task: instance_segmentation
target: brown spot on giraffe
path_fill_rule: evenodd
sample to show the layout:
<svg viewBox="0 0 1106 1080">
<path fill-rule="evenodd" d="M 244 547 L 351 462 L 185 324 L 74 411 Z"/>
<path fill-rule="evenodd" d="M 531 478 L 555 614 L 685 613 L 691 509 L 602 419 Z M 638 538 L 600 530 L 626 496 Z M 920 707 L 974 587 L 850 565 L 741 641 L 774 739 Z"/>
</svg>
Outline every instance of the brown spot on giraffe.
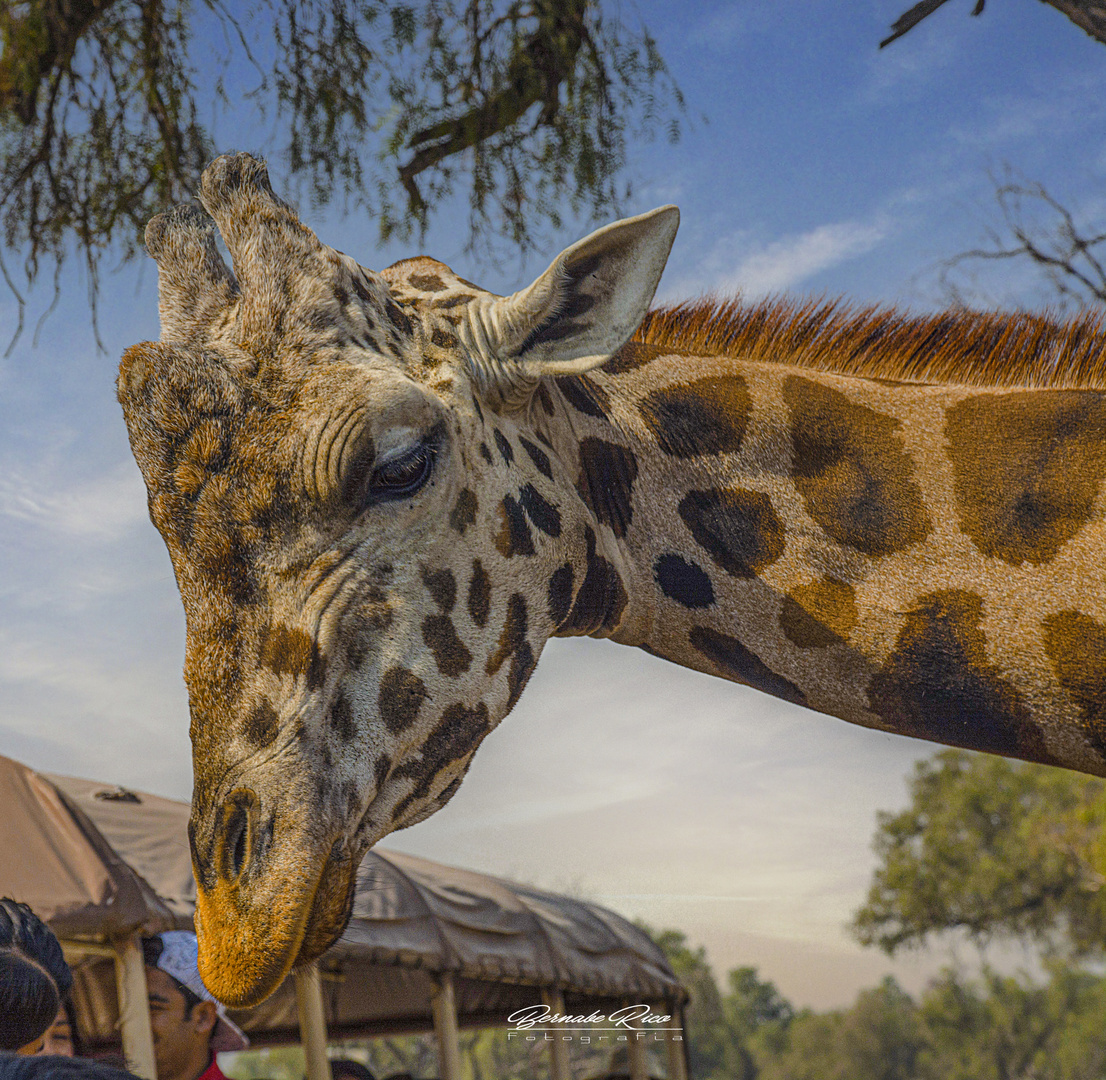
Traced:
<svg viewBox="0 0 1106 1080">
<path fill-rule="evenodd" d="M 423 568 L 422 579 L 429 593 L 442 612 L 447 614 L 452 611 L 456 601 L 457 587 L 453 572 L 447 568 L 434 571 Z"/>
<path fill-rule="evenodd" d="M 526 484 L 519 490 L 519 501 L 531 523 L 540 531 L 553 539 L 561 535 L 561 516 L 559 510 L 551 503 L 531 484 Z"/>
<path fill-rule="evenodd" d="M 887 556 L 924 540 L 932 528 L 913 474 L 913 465 L 897 433 L 901 423 L 895 419 L 849 399 L 844 393 L 808 378 L 793 375 L 784 380 L 783 395 L 791 414 L 792 476 L 810 515 L 834 540 L 871 556 Z"/>
<path fill-rule="evenodd" d="M 633 513 L 634 483 L 638 474 L 638 464 L 635 454 L 627 447 L 590 436 L 581 440 L 579 448 L 580 470 L 576 485 L 580 496 L 599 522 L 608 525 L 617 538 L 625 536 L 632 521 Z"/>
<path fill-rule="evenodd" d="M 609 635 L 617 629 L 629 598 L 622 580 L 614 566 L 597 551 L 595 532 L 589 527 L 585 531 L 586 559 L 586 574 L 565 621 L 557 625 L 556 635 L 563 636 L 594 635 L 599 636 Z"/>
<path fill-rule="evenodd" d="M 720 567 L 736 577 L 750 579 L 780 558 L 785 548 L 784 526 L 766 493 L 738 488 L 719 488 L 707 490 L 692 490 L 679 502 L 678 513 L 696 541 Z"/>
<path fill-rule="evenodd" d="M 987 659 L 986 640 L 980 625 L 984 605 L 979 595 L 960 589 L 945 589 L 922 597 L 908 615 L 897 639 L 894 652 L 869 682 L 868 694 L 871 708 L 891 729 L 918 737 L 976 750 L 1048 763 L 1050 758 L 1023 699 L 1010 681 Z"/>
<path fill-rule="evenodd" d="M 364 663 L 372 645 L 392 624 L 394 617 L 392 608 L 383 589 L 371 584 L 363 590 L 358 603 L 343 617 L 342 626 L 346 659 L 352 668 L 357 669 Z"/>
<path fill-rule="evenodd" d="M 248 714 L 243 729 L 243 734 L 248 741 L 259 748 L 265 748 L 273 742 L 279 732 L 279 717 L 270 700 L 263 696 Z"/>
<path fill-rule="evenodd" d="M 437 302 L 435 306 L 439 310 L 445 310 L 468 304 L 476 297 L 472 294 L 462 293 L 447 298 Z"/>
<path fill-rule="evenodd" d="M 386 755 L 381 755 L 376 760 L 374 764 L 374 791 L 380 791 L 387 779 L 391 771 L 392 763 L 391 759 Z"/>
<path fill-rule="evenodd" d="M 664 453 L 683 458 L 740 451 L 751 409 L 751 401 L 746 382 L 740 375 L 705 376 L 686 384 L 671 385 L 652 392 L 641 402 L 639 409 L 647 427 Z"/>
<path fill-rule="evenodd" d="M 550 394 L 548 388 L 543 380 L 538 383 L 535 392 L 537 398 L 547 416 L 553 416 L 555 413 L 555 408 Z"/>
<path fill-rule="evenodd" d="M 471 708 L 459 702 L 447 707 L 440 722 L 423 746 L 421 758 L 409 761 L 395 768 L 392 775 L 398 779 L 413 777 L 418 781 L 414 789 L 398 803 L 395 809 L 396 818 L 400 819 L 411 804 L 429 797 L 433 782 L 444 769 L 471 753 L 490 728 L 488 707 L 482 702 Z"/>
<path fill-rule="evenodd" d="M 305 678 L 309 689 L 318 689 L 324 682 L 326 663 L 314 639 L 301 630 L 280 625 L 271 628 L 264 641 L 263 663 L 278 675 L 288 675 Z"/>
<path fill-rule="evenodd" d="M 390 733 L 397 734 L 409 728 L 416 720 L 423 703 L 430 696 L 424 683 L 418 676 L 402 666 L 392 666 L 381 677 L 378 698 L 378 709 Z M 378 777 L 377 788 L 383 783 Z"/>
<path fill-rule="evenodd" d="M 620 375 L 634 372 L 638 369 L 665 354 L 665 349 L 655 345 L 647 344 L 637 341 L 629 341 L 604 365 L 603 371 L 608 374 Z"/>
<path fill-rule="evenodd" d="M 495 428 L 493 434 L 499 452 L 504 462 L 509 465 L 513 463 L 514 457 L 514 453 L 509 440 L 499 428 Z"/>
<path fill-rule="evenodd" d="M 571 563 L 565 563 L 553 572 L 549 581 L 547 593 L 547 604 L 550 617 L 554 625 L 558 627 L 566 620 L 573 602 L 572 588 L 574 581 L 574 570 Z"/>
<path fill-rule="evenodd" d="M 806 696 L 801 689 L 788 679 L 773 671 L 747 647 L 736 638 L 705 626 L 692 627 L 688 637 L 691 645 L 714 664 L 725 677 L 745 684 L 794 704 L 803 705 L 807 703 Z"/>
<path fill-rule="evenodd" d="M 488 674 L 495 674 L 509 657 L 511 663 L 508 676 L 509 706 L 513 707 L 521 694 L 536 664 L 536 658 L 527 639 L 528 619 L 526 600 L 520 593 L 514 593 L 508 600 L 507 613 L 496 650 L 486 662 L 485 669 Z"/>
<path fill-rule="evenodd" d="M 466 487 L 459 493 L 457 501 L 450 515 L 450 526 L 462 536 L 468 527 L 475 523 L 478 506 L 478 501 L 475 493 Z"/>
<path fill-rule="evenodd" d="M 573 408 L 585 415 L 598 419 L 606 419 L 610 404 L 608 395 L 595 381 L 583 375 L 578 376 L 563 376 L 555 379 L 555 383 Z"/>
<path fill-rule="evenodd" d="M 408 337 L 411 335 L 413 326 L 411 318 L 399 305 L 392 301 L 388 301 L 385 306 L 385 311 L 388 318 L 392 324 L 403 336 Z"/>
<path fill-rule="evenodd" d="M 802 648 L 822 648 L 844 643 L 858 620 L 855 590 L 852 586 L 831 576 L 827 576 L 808 584 L 796 587 L 784 598 L 779 619 L 781 628 L 790 641 Z"/>
<path fill-rule="evenodd" d="M 1072 609 L 1045 617 L 1044 624 L 1046 650 L 1059 679 L 1078 707 L 1084 720 L 1086 736 L 1099 754 L 1106 756 L 1106 626 L 1085 614 Z"/>
<path fill-rule="evenodd" d="M 673 553 L 668 553 L 658 557 L 653 568 L 654 578 L 664 595 L 688 608 L 696 609 L 708 607 L 715 602 L 715 593 L 709 575 L 697 564 Z"/>
<path fill-rule="evenodd" d="M 982 553 L 1015 565 L 1047 563 L 1090 520 L 1106 469 L 1106 457 L 1102 450 L 1106 434 L 1106 405 L 1100 392 L 1043 391 L 971 396 L 948 409 L 946 431 L 953 468 L 960 526 Z"/>
<path fill-rule="evenodd" d="M 505 495 L 502 500 L 499 513 L 500 525 L 494 539 L 497 550 L 506 558 L 512 558 L 516 556 L 532 556 L 535 552 L 532 535 L 527 522 L 526 514 L 519 502 L 510 495 Z"/>
<path fill-rule="evenodd" d="M 473 568 L 467 592 L 467 605 L 468 611 L 475 625 L 479 627 L 484 627 L 488 620 L 490 608 L 491 581 L 480 560 L 476 558 L 473 562 Z"/>
<path fill-rule="evenodd" d="M 329 718 L 331 728 L 342 742 L 347 744 L 353 741 L 358 732 L 356 718 L 352 706 L 344 693 L 339 690 L 331 703 Z"/>
<path fill-rule="evenodd" d="M 549 457 L 539 446 L 520 435 L 519 441 L 525 451 L 539 471 L 549 479 L 553 480 L 553 472 Z"/>
<path fill-rule="evenodd" d="M 428 292 L 439 292 L 445 290 L 447 286 L 440 276 L 436 274 L 412 274 L 407 277 L 407 281 L 416 288 Z"/>
<path fill-rule="evenodd" d="M 449 677 L 456 677 L 467 671 L 471 665 L 472 655 L 459 636 L 451 618 L 447 615 L 430 615 L 422 621 L 422 639 L 433 654 L 439 671 Z"/>
</svg>

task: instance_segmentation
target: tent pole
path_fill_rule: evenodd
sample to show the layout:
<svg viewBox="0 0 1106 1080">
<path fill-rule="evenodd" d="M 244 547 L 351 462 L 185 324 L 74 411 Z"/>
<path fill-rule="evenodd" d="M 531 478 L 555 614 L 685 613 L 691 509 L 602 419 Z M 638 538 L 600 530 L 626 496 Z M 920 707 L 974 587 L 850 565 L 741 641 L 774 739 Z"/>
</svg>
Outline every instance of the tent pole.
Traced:
<svg viewBox="0 0 1106 1080">
<path fill-rule="evenodd" d="M 687 1080 L 688 1075 L 686 1066 L 685 1049 L 687 1038 L 686 1033 L 683 1029 L 684 1024 L 683 1007 L 674 1000 L 669 1002 L 666 1010 L 681 1029 L 679 1033 L 683 1036 L 684 1042 L 678 1042 L 669 1037 L 666 1041 L 667 1067 L 667 1080 Z"/>
<path fill-rule="evenodd" d="M 144 960 L 139 936 L 137 934 L 113 943 L 123 1052 L 129 1069 L 145 1080 L 156 1080 L 156 1072 Z"/>
<path fill-rule="evenodd" d="M 646 1070 L 644 1047 L 640 1040 L 631 1035 L 628 1044 L 628 1050 L 631 1080 L 648 1080 Z"/>
<path fill-rule="evenodd" d="M 330 1080 L 330 1070 L 327 1054 L 327 1035 L 318 965 L 314 962 L 294 972 L 295 987 L 301 1039 L 304 1050 L 307 1080 Z"/>
<path fill-rule="evenodd" d="M 440 1080 L 461 1080 L 461 1070 L 454 986 L 451 972 L 443 972 L 431 998 L 435 1032 L 437 1037 Z"/>
<path fill-rule="evenodd" d="M 569 1065 L 568 1047 L 556 1032 L 556 1024 L 554 1028 L 555 1040 L 549 1044 L 551 1067 L 551 1080 L 571 1080 Z M 563 995 L 559 987 L 542 988 L 542 1001 L 552 1014 L 563 1014 L 565 1010 Z"/>
</svg>

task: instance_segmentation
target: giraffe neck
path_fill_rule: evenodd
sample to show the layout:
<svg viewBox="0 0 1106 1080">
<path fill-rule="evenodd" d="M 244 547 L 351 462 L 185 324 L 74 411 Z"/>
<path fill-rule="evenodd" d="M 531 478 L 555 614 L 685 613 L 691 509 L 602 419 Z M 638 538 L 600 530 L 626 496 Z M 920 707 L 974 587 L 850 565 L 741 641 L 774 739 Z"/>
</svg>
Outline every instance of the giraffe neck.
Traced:
<svg viewBox="0 0 1106 1080">
<path fill-rule="evenodd" d="M 570 626 L 561 633 L 589 632 L 639 647 L 686 666 L 746 683 L 775 696 L 864 726 L 1106 775 L 1106 604 L 1100 572 L 1106 530 L 1099 490 L 1106 463 L 1099 449 L 1106 434 L 1106 396 L 1096 391 L 994 389 L 897 383 L 734 359 L 662 355 L 654 346 L 630 345 L 605 369 L 558 382 L 579 448 L 579 490 L 593 517 L 600 553 L 626 583 L 626 602 L 599 627 Z"/>
</svg>

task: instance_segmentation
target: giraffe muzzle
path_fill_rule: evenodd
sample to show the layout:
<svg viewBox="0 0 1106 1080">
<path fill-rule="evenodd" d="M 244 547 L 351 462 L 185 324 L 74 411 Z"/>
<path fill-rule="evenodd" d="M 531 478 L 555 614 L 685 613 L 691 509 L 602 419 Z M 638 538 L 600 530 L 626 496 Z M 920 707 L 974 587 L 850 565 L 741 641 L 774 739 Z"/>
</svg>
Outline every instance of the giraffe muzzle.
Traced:
<svg viewBox="0 0 1106 1080">
<path fill-rule="evenodd" d="M 221 1002 L 234 1007 L 252 1007 L 271 995 L 292 968 L 323 951 L 342 932 L 348 917 L 355 865 L 342 839 L 308 823 L 277 829 L 262 814 L 261 801 L 253 790 L 241 788 L 230 793 L 218 809 L 208 858 L 202 860 L 194 845 L 193 856 L 197 890 L 195 922 L 199 945 L 199 968 L 206 986 Z"/>
</svg>

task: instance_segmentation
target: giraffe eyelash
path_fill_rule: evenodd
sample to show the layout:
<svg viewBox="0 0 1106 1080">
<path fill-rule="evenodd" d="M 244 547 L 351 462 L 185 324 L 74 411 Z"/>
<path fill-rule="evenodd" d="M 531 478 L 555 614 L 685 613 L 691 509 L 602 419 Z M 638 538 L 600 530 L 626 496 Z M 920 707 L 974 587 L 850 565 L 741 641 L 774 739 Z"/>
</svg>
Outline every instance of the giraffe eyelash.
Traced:
<svg viewBox="0 0 1106 1080">
<path fill-rule="evenodd" d="M 431 477 L 440 447 L 439 433 L 435 431 L 415 446 L 377 465 L 369 477 L 365 494 L 365 501 L 367 505 L 403 500 L 415 494 L 424 487 Z"/>
</svg>

